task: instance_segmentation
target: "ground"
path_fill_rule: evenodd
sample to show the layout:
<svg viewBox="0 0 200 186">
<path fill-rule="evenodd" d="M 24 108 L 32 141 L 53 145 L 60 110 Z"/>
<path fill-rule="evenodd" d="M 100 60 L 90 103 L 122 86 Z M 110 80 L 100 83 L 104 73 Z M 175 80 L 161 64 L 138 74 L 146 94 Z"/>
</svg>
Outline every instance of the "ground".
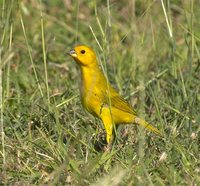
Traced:
<svg viewBox="0 0 200 186">
<path fill-rule="evenodd" d="M 2 185 L 165 185 L 200 185 L 200 134 L 200 77 L 199 73 L 200 67 L 200 22 L 199 1 L 164 0 L 159 1 L 147 0 L 124 0 L 120 1 L 112 0 L 103 1 L 99 0 L 87 1 L 55 0 L 51 1 L 43 0 L 39 1 L 31 0 L 1 0 L 0 37 L 0 92 L 1 124 L 0 163 L 0 181 Z M 109 152 L 101 148 L 106 138 L 101 121 L 86 112 L 81 105 L 79 94 L 80 71 L 72 59 L 66 53 L 77 44 L 86 44 L 95 50 L 102 68 L 112 84 L 129 103 L 136 109 L 138 114 L 150 122 L 162 132 L 164 136 L 157 136 L 135 125 L 120 125 L 116 131 L 117 136 Z"/>
</svg>

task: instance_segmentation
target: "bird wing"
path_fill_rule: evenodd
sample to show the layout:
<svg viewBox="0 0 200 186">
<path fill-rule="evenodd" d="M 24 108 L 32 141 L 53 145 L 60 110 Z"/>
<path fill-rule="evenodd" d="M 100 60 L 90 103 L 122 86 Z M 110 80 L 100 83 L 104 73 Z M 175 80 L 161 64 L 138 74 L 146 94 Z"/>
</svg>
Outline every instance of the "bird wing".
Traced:
<svg viewBox="0 0 200 186">
<path fill-rule="evenodd" d="M 129 112 L 128 113 L 136 115 L 136 112 L 135 111 L 128 102 L 127 102 L 119 95 L 117 96 L 115 96 L 111 97 L 110 103 L 111 101 L 111 106 L 116 108 L 125 112 Z"/>
<path fill-rule="evenodd" d="M 107 96 L 104 97 L 104 104 L 108 105 L 112 105 L 110 106 L 113 107 L 125 112 L 136 115 L 136 112 L 135 111 L 129 103 L 122 98 L 124 97 L 122 97 L 117 93 L 113 87 L 110 87 L 109 90 L 110 95 L 108 95 L 109 94 L 104 92 L 104 95 L 107 94 Z"/>
</svg>

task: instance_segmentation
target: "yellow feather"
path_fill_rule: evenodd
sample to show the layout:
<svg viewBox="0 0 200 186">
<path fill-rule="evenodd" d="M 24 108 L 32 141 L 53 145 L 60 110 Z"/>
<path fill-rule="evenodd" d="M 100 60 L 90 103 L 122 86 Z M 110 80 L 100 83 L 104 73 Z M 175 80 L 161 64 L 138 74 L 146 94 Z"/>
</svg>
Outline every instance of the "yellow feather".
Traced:
<svg viewBox="0 0 200 186">
<path fill-rule="evenodd" d="M 106 137 L 107 143 L 111 142 L 113 138 L 113 129 L 115 124 L 132 123 L 138 124 L 144 127 L 157 134 L 161 134 L 159 130 L 154 127 L 144 120 L 139 118 L 134 110 L 116 91 L 108 82 L 105 77 L 102 71 L 99 67 L 95 53 L 92 49 L 86 46 L 80 45 L 69 51 L 69 55 L 75 59 L 76 63 L 80 66 L 81 72 L 81 99 L 84 107 L 92 114 L 100 118 L 104 125 L 106 132 Z"/>
</svg>

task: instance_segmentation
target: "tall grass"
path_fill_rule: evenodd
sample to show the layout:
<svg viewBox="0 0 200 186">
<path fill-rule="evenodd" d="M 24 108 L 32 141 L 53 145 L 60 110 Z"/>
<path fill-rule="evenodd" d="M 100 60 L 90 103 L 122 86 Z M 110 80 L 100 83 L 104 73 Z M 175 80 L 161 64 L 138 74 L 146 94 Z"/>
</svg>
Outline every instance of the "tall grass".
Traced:
<svg viewBox="0 0 200 186">
<path fill-rule="evenodd" d="M 199 2 L 195 1 L 143 1 L 73 1 L 26 1 L 2 0 L 0 4 L 1 9 L 0 52 L 0 104 L 1 112 L 0 179 L 1 185 L 127 185 L 198 185 L 200 181 L 199 134 L 200 88 L 199 79 L 200 55 L 199 50 L 200 26 L 199 22 L 200 14 L 198 10 Z M 79 95 L 78 84 L 80 73 L 73 61 L 65 53 L 79 43 L 91 46 L 96 52 L 101 66 L 108 79 L 113 85 L 133 106 L 140 116 L 144 118 L 162 131 L 164 137 L 158 137 L 134 125 L 120 125 L 116 131 L 117 137 L 109 153 L 102 150 L 105 139 L 105 134 L 101 121 L 88 114 L 81 106 Z"/>
</svg>

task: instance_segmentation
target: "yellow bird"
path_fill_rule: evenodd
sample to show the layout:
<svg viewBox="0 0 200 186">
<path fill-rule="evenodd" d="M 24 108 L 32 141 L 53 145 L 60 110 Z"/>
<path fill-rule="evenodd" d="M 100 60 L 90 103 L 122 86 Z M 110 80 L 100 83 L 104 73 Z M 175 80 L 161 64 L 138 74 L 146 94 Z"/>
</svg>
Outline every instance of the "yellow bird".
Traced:
<svg viewBox="0 0 200 186">
<path fill-rule="evenodd" d="M 81 80 L 80 91 L 82 103 L 86 110 L 95 116 L 101 119 L 104 125 L 106 132 L 106 140 L 108 144 L 112 142 L 114 125 L 117 124 L 126 124 L 133 123 L 141 125 L 157 134 L 161 134 L 159 130 L 155 128 L 144 120 L 138 117 L 135 111 L 116 91 L 108 82 L 99 66 L 95 52 L 90 48 L 84 45 L 80 45 L 72 49 L 68 53 L 76 62 L 80 67 L 81 71 Z"/>
</svg>

